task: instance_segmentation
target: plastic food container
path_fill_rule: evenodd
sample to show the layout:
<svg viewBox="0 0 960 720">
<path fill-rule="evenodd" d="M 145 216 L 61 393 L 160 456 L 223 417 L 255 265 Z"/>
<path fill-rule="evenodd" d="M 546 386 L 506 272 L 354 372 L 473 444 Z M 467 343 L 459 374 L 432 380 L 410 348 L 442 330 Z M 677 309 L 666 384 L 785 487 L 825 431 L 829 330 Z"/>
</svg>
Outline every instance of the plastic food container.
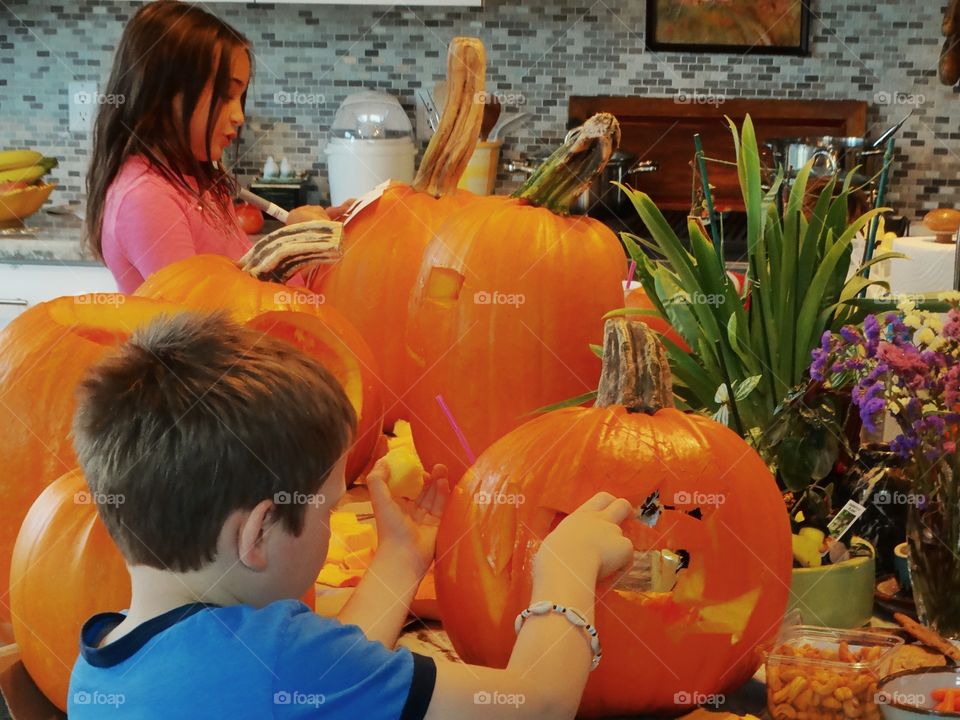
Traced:
<svg viewBox="0 0 960 720">
<path fill-rule="evenodd" d="M 841 630 L 800 625 L 785 630 L 766 658 L 767 699 L 770 716 L 774 720 L 880 720 L 881 714 L 877 704 L 877 688 L 879 680 L 887 674 L 892 654 L 903 642 L 902 638 L 878 632 Z"/>
<path fill-rule="evenodd" d="M 352 198 L 358 198 L 386 180 L 394 180 L 408 183 L 413 180 L 416 151 L 411 123 L 397 99 L 385 93 L 365 91 L 347 97 L 337 111 L 326 148 L 331 199 L 334 206 Z"/>
</svg>

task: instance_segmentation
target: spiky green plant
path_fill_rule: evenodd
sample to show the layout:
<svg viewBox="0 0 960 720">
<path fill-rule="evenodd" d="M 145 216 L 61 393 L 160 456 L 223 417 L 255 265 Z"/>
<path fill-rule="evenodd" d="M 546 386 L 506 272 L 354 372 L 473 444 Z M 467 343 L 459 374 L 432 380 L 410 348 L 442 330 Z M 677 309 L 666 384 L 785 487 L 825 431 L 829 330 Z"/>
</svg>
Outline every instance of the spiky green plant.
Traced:
<svg viewBox="0 0 960 720">
<path fill-rule="evenodd" d="M 762 187 L 760 155 L 752 121 L 748 115 L 740 132 L 728 118 L 736 150 L 736 164 L 746 210 L 748 274 L 742 298 L 725 272 L 721 250 L 708 239 L 696 219 L 688 221 L 688 245 L 683 244 L 647 193 L 624 188 L 651 235 L 649 239 L 629 234 L 623 236 L 629 252 L 637 264 L 637 276 L 657 310 L 622 309 L 610 315 L 663 314 L 692 350 L 688 354 L 665 338 L 678 398 L 692 409 L 710 412 L 744 437 L 757 439 L 769 425 L 779 404 L 801 383 L 810 363 L 812 349 L 817 346 L 824 331 L 859 321 L 866 312 L 855 300 L 866 287 L 886 284 L 866 276 L 869 265 L 903 255 L 883 252 L 849 276 L 854 236 L 883 210 L 871 210 L 850 223 L 847 219 L 852 173 L 839 188 L 833 178 L 820 191 L 810 213 L 803 212 L 812 163 L 798 171 L 782 213 L 777 201 L 783 178 L 779 175 L 766 193 Z M 644 247 L 667 261 L 653 261 L 644 251 Z"/>
</svg>

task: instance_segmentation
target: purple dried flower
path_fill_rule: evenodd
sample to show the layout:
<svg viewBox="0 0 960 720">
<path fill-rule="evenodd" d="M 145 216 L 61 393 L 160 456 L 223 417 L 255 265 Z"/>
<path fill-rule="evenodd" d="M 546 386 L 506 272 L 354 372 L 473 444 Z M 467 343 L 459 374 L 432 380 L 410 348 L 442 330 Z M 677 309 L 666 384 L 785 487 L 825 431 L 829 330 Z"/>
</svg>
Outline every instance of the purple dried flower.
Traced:
<svg viewBox="0 0 960 720">
<path fill-rule="evenodd" d="M 841 337 L 849 344 L 856 344 L 861 342 L 862 338 L 858 330 L 854 327 L 849 325 L 841 328 L 840 333 Z"/>
<path fill-rule="evenodd" d="M 864 319 L 864 332 L 866 340 L 866 347 L 868 355 L 872 357 L 875 352 L 880 338 L 880 328 L 876 316 L 870 315 Z"/>
</svg>

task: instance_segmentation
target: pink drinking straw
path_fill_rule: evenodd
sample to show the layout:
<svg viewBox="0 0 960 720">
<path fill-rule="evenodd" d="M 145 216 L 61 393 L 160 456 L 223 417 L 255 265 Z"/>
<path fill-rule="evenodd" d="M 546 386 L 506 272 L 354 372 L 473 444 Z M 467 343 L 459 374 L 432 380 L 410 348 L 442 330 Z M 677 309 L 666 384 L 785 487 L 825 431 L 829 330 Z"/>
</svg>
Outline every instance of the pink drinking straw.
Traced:
<svg viewBox="0 0 960 720">
<path fill-rule="evenodd" d="M 631 260 L 629 267 L 627 276 L 626 281 L 628 289 L 634 278 L 636 269 L 636 261 Z"/>
<path fill-rule="evenodd" d="M 468 460 L 471 465 L 475 462 L 476 458 L 470 447 L 464 434 L 444 400 L 442 395 L 438 394 L 435 398 L 457 437 L 466 454 Z"/>
</svg>

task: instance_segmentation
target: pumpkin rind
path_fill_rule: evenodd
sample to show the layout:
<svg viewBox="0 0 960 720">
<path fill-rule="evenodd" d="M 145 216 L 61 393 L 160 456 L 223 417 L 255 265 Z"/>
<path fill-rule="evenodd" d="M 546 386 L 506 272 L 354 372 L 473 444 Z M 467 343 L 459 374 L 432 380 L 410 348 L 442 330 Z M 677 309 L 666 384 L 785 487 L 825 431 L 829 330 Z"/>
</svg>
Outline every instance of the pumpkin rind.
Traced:
<svg viewBox="0 0 960 720">
<path fill-rule="evenodd" d="M 776 483 L 762 459 L 733 432 L 706 418 L 665 408 L 652 415 L 615 406 L 562 409 L 531 420 L 490 446 L 466 473 L 448 503 L 439 530 L 436 575 L 438 597 L 452 643 L 464 661 L 504 668 L 515 641 L 514 618 L 530 601 L 532 560 L 544 537 L 560 518 L 601 490 L 623 497 L 638 507 L 657 490 L 664 508 L 653 528 L 632 517 L 621 526 L 637 550 L 686 550 L 691 557 L 672 592 L 642 594 L 612 588 L 610 579 L 598 583 L 595 621 L 603 646 L 603 662 L 589 678 L 580 710 L 584 716 L 681 712 L 674 695 L 728 693 L 750 678 L 761 661 L 756 647 L 776 634 L 786 606 L 791 568 L 790 526 Z"/>
<path fill-rule="evenodd" d="M 379 367 L 368 344 L 352 324 L 335 309 L 326 305 L 323 298 L 305 289 L 259 280 L 240 270 L 230 258 L 214 255 L 196 255 L 168 266 L 149 276 L 134 295 L 180 304 L 187 307 L 205 310 L 227 309 L 237 321 L 245 322 L 262 313 L 280 311 L 301 313 L 318 319 L 325 325 L 330 337 L 339 339 L 354 357 L 353 366 L 362 379 L 350 399 L 358 414 L 358 431 L 348 461 L 347 482 L 355 480 L 369 463 L 382 430 L 383 402 Z"/>
<path fill-rule="evenodd" d="M 11 567 L 10 605 L 13 612 L 12 622 L 22 661 L 39 689 L 62 710 L 66 711 L 70 672 L 79 652 L 79 633 L 84 621 L 95 613 L 128 608 L 130 603 L 130 580 L 121 555 L 98 516 L 82 473 L 75 469 L 50 484 L 41 494 L 26 515 L 14 548 Z"/>
<path fill-rule="evenodd" d="M 451 90 L 440 124 L 429 145 L 412 184 L 392 183 L 379 199 L 364 208 L 344 226 L 343 256 L 337 263 L 317 268 L 310 283 L 313 290 L 324 297 L 325 301 L 342 312 L 369 341 L 379 366 L 386 394 L 384 426 L 391 427 L 396 420 L 410 416 L 404 400 L 412 380 L 405 340 L 410 295 L 418 275 L 424 251 L 443 221 L 477 197 L 456 187 L 479 139 L 483 105 L 475 100 L 485 85 L 485 49 L 477 38 L 453 38 L 448 55 L 448 86 Z"/>
</svg>

